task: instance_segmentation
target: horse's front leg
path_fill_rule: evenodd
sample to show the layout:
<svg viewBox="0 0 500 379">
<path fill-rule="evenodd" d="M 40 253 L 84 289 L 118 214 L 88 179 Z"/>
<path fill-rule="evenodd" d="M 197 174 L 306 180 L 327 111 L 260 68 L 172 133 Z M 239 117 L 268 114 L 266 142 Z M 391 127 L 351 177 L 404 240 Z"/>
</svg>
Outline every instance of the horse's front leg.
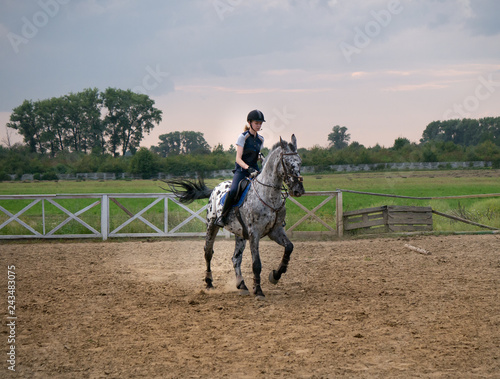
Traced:
<svg viewBox="0 0 500 379">
<path fill-rule="evenodd" d="M 213 279 L 211 269 L 211 261 L 214 253 L 213 248 L 214 243 L 219 227 L 214 224 L 214 218 L 208 221 L 204 250 L 206 263 L 206 271 L 205 278 L 206 288 L 209 289 L 215 288 L 213 286 Z"/>
<path fill-rule="evenodd" d="M 294 247 L 292 242 L 288 238 L 283 227 L 279 227 L 271 232 L 269 235 L 270 238 L 277 243 L 285 248 L 285 251 L 279 266 L 277 270 L 270 271 L 269 279 L 271 283 L 276 285 L 281 278 L 282 274 L 286 273 L 291 254 Z"/>
<path fill-rule="evenodd" d="M 246 286 L 242 276 L 241 267 L 243 252 L 245 248 L 246 242 L 242 237 L 235 236 L 235 247 L 234 254 L 232 260 L 235 271 L 236 279 L 236 287 L 240 290 L 240 294 L 245 295 L 249 293 L 247 286 Z"/>
<path fill-rule="evenodd" d="M 257 298 L 263 299 L 265 296 L 262 290 L 261 285 L 261 276 L 260 278 L 262 267 L 260 258 L 259 247 L 259 235 L 252 233 L 249 236 L 252 258 L 252 268 L 254 276 L 254 286 L 253 290 L 254 294 Z"/>
</svg>

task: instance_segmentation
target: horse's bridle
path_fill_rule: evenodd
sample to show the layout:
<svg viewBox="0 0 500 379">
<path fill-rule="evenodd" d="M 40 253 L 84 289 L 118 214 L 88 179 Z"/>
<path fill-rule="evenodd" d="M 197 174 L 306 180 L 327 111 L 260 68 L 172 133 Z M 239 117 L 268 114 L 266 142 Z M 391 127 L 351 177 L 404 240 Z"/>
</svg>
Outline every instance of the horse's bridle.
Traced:
<svg viewBox="0 0 500 379">
<path fill-rule="evenodd" d="M 288 190 L 284 185 L 284 184 L 280 187 L 275 186 L 263 183 L 258 180 L 258 175 L 253 179 L 259 184 L 268 187 L 283 191 L 282 196 L 283 200 L 280 206 L 276 208 L 266 203 L 261 197 L 257 190 L 252 186 L 257 196 L 262 203 L 271 209 L 276 213 L 283 208 L 289 195 Z M 289 155 L 298 155 L 297 151 L 288 153 L 280 152 L 280 158 L 284 173 L 285 178 L 291 178 L 295 179 L 300 182 L 303 182 L 303 177 L 299 175 L 289 174 L 284 161 L 284 156 Z"/>
<path fill-rule="evenodd" d="M 284 156 L 298 155 L 298 152 L 293 152 L 287 153 L 281 152 L 280 154 L 280 158 L 284 173 L 285 177 L 292 178 L 293 178 L 300 182 L 303 182 L 303 177 L 300 175 L 289 174 L 287 170 L 286 166 L 284 162 Z"/>
</svg>

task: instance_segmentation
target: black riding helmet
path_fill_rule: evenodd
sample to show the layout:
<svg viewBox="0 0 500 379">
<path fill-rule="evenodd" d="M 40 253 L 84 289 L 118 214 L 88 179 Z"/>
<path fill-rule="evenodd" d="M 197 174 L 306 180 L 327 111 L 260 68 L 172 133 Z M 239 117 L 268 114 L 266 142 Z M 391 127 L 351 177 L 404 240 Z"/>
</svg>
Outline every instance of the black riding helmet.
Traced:
<svg viewBox="0 0 500 379">
<path fill-rule="evenodd" d="M 252 121 L 258 121 L 265 122 L 264 116 L 262 112 L 258 110 L 253 110 L 248 114 L 247 118 L 247 122 L 249 123 Z"/>
</svg>

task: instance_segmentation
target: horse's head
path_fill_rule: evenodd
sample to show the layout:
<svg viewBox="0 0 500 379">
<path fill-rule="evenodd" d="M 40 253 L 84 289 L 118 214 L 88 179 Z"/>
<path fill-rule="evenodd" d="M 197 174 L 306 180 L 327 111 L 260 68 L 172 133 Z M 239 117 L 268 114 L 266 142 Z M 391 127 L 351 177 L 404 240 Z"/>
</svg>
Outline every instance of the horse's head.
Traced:
<svg viewBox="0 0 500 379">
<path fill-rule="evenodd" d="M 295 135 L 292 135 L 291 139 L 291 143 L 287 143 L 280 138 L 281 150 L 280 156 L 282 169 L 284 177 L 284 180 L 288 187 L 290 195 L 295 197 L 299 197 L 305 193 L 303 185 L 303 178 L 300 174 L 300 171 L 302 162 L 297 150 L 297 143 Z"/>
</svg>

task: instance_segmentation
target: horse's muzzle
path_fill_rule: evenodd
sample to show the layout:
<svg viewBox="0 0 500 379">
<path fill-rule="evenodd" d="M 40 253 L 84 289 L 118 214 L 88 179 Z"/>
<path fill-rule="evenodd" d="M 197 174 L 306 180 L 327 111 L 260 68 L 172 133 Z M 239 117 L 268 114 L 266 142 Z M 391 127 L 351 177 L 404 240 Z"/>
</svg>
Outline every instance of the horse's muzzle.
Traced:
<svg viewBox="0 0 500 379">
<path fill-rule="evenodd" d="M 298 181 L 294 182 L 290 189 L 289 188 L 289 193 L 290 193 L 292 197 L 299 197 L 305 193 L 305 190 L 303 186 L 303 178 L 300 176 Z"/>
</svg>

